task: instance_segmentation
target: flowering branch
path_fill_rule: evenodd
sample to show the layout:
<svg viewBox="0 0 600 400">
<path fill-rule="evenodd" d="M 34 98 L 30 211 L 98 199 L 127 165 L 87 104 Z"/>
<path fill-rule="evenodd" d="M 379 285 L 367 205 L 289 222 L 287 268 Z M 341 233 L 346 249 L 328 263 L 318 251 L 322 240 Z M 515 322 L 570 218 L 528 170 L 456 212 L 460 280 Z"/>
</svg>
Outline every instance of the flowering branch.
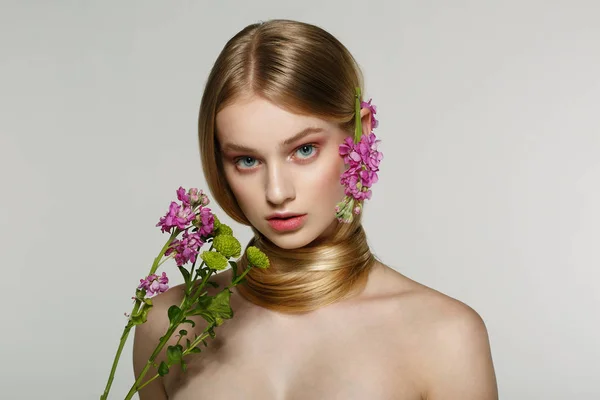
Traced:
<svg viewBox="0 0 600 400">
<path fill-rule="evenodd" d="M 206 195 L 194 188 L 186 192 L 181 186 L 177 191 L 177 195 L 182 204 L 171 202 L 168 213 L 155 225 L 161 227 L 161 231 L 172 233 L 155 259 L 147 276 L 141 279 L 136 291 L 132 313 L 126 314 L 128 321 L 123 332 L 104 392 L 101 396 L 101 400 L 107 399 L 122 350 L 132 327 L 146 322 L 149 310 L 153 307 L 152 297 L 169 289 L 167 276 L 164 271 L 159 277 L 156 273 L 159 266 L 169 258 L 175 259 L 177 266 L 185 281 L 185 290 L 184 297 L 179 306 L 173 305 L 168 309 L 169 327 L 163 336 L 126 396 L 125 400 L 131 399 L 133 395 L 159 376 L 165 376 L 173 364 L 180 364 L 185 373 L 186 367 L 183 357 L 193 353 L 201 353 L 200 342 L 207 346 L 205 339 L 209 336 L 215 338 L 214 328 L 220 326 L 225 320 L 234 317 L 230 305 L 230 288 L 242 282 L 245 276 L 252 267 L 269 268 L 269 261 L 265 254 L 255 247 L 251 246 L 246 249 L 248 267 L 240 276 L 236 276 L 238 263 L 229 259 L 241 256 L 241 246 L 229 226 L 221 223 L 206 205 L 209 201 Z M 200 336 L 196 335 L 193 341 L 186 338 L 186 349 L 179 342 L 189 333 L 184 329 L 179 330 L 179 338 L 175 344 L 167 348 L 167 361 L 162 361 L 157 367 L 154 361 L 180 325 L 188 322 L 195 328 L 195 323 L 187 317 L 201 315 L 209 324 Z M 208 279 L 217 271 L 232 265 L 234 273 L 231 284 L 214 296 L 209 296 L 203 290 L 206 283 L 217 286 Z M 158 368 L 158 374 L 143 383 L 143 379 L 151 366 Z M 200 248 L 206 243 L 211 243 L 210 250 L 200 253 Z M 199 267 L 195 267 L 198 256 L 203 260 Z M 193 263 L 190 271 L 183 266 L 187 263 Z"/>
<path fill-rule="evenodd" d="M 339 147 L 339 153 L 343 158 L 348 167 L 341 176 L 340 182 L 345 188 L 345 198 L 335 206 L 336 216 L 340 222 L 350 223 L 353 219 L 353 215 L 360 214 L 364 201 L 372 197 L 371 186 L 378 181 L 379 164 L 383 158 L 383 154 L 377 150 L 379 141 L 373 132 L 363 135 L 360 113 L 361 108 L 369 108 L 371 112 L 371 128 L 378 127 L 378 122 L 375 118 L 376 107 L 369 102 L 360 102 L 361 93 L 360 88 L 356 88 L 355 104 L 355 131 L 354 138 L 348 137 Z"/>
</svg>

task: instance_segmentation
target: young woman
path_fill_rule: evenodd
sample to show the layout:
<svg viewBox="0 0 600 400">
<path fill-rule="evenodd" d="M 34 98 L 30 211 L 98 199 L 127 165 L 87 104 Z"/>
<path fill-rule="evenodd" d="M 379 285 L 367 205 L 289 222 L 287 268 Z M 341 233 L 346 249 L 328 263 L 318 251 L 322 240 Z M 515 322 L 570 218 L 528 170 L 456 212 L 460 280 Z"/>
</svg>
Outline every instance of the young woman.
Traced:
<svg viewBox="0 0 600 400">
<path fill-rule="evenodd" d="M 339 148 L 355 130 L 358 99 L 356 88 L 362 88 L 361 72 L 348 50 L 330 34 L 313 25 L 287 20 L 273 20 L 245 27 L 227 43 L 210 73 L 201 103 L 199 119 L 199 137 L 204 173 L 214 199 L 228 215 L 238 222 L 251 226 L 255 235 L 250 244 L 260 247 L 271 259 L 270 269 L 252 268 L 245 283 L 232 289 L 231 303 L 235 316 L 217 329 L 217 336 L 203 352 L 189 359 L 186 373 L 173 368 L 168 375 L 143 388 L 140 395 L 141 400 L 244 399 L 345 399 L 378 399 L 485 400 L 497 399 L 497 388 L 486 328 L 479 315 L 466 305 L 409 279 L 376 259 L 370 251 L 358 213 L 343 221 L 335 207 L 347 193 L 339 178 L 349 168 Z M 167 308 L 182 301 L 183 287 L 178 285 L 156 298 L 147 322 L 136 329 L 134 347 L 134 368 L 137 376 L 168 325 Z M 371 105 L 364 103 L 358 110 L 363 135 L 368 137 L 376 122 Z M 215 293 L 231 282 L 231 270 L 214 277 L 219 286 Z M 196 331 L 201 332 L 206 325 L 197 319 Z"/>
</svg>

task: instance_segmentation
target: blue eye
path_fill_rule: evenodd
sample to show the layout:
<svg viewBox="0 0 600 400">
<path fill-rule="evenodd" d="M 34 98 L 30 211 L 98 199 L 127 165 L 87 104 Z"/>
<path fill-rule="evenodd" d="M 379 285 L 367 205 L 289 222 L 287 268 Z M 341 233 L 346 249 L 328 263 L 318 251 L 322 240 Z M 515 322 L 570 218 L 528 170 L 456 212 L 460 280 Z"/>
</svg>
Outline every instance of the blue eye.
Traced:
<svg viewBox="0 0 600 400">
<path fill-rule="evenodd" d="M 251 157 L 244 157 L 239 159 L 235 162 L 237 166 L 243 169 L 250 168 L 254 167 L 257 160 Z"/>
<path fill-rule="evenodd" d="M 300 147 L 296 150 L 296 154 L 297 154 L 302 158 L 309 158 L 314 155 L 315 150 L 315 146 L 311 144 L 307 144 Z"/>
</svg>

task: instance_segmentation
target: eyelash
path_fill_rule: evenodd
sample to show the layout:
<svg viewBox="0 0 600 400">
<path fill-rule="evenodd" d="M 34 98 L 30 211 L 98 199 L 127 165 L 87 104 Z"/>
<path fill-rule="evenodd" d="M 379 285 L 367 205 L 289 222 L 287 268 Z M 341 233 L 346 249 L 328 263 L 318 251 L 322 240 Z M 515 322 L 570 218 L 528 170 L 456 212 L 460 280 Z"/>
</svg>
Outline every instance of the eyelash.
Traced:
<svg viewBox="0 0 600 400">
<path fill-rule="evenodd" d="M 294 155 L 303 148 L 310 147 L 313 151 L 311 154 L 304 158 L 299 159 L 301 163 L 307 160 L 314 158 L 318 153 L 318 148 L 317 144 L 313 143 L 309 143 L 301 145 L 294 150 Z M 254 158 L 249 156 L 242 156 L 234 159 L 234 163 L 238 169 L 243 170 L 251 170 L 255 168 L 255 166 L 245 167 L 240 167 L 240 162 L 246 160 L 250 159 L 254 161 L 258 161 Z"/>
</svg>

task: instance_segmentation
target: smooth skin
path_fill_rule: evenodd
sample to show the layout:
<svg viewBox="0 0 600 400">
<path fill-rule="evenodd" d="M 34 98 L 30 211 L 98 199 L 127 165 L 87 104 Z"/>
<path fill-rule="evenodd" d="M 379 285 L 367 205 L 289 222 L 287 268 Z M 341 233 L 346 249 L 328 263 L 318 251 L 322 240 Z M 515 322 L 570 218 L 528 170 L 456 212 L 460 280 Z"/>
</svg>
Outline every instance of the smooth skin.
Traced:
<svg viewBox="0 0 600 400">
<path fill-rule="evenodd" d="M 246 301 L 233 289 L 231 303 L 235 316 L 216 330 L 217 336 L 203 352 L 188 358 L 188 371 L 184 373 L 175 367 L 167 376 L 156 380 L 141 391 L 140 400 L 251 399 L 295 400 L 308 399 L 496 400 L 498 393 L 487 330 L 481 317 L 467 305 L 412 280 L 386 265 L 377 262 L 371 272 L 365 290 L 357 296 L 304 315 L 288 315 L 264 309 Z M 337 150 L 347 134 L 332 124 L 314 117 L 293 114 L 257 97 L 246 97 L 224 108 L 217 116 L 218 139 L 222 147 L 226 177 L 243 211 L 253 226 L 281 248 L 293 249 L 327 237 L 334 223 L 334 206 L 344 195 L 338 179 L 345 166 Z M 134 342 L 134 372 L 138 375 L 168 326 L 167 309 L 182 300 L 183 286 L 179 285 L 156 297 L 146 323 L 136 327 Z M 305 225 L 295 232 L 278 233 L 264 219 L 273 212 L 307 213 Z M 213 277 L 221 288 L 208 290 L 214 295 L 231 281 L 230 270 Z M 362 109 L 363 130 L 370 131 L 370 110 Z M 201 319 L 195 319 L 197 334 L 207 325 Z M 195 331 L 186 326 L 192 337 Z M 162 353 L 157 363 L 166 358 Z"/>
</svg>

